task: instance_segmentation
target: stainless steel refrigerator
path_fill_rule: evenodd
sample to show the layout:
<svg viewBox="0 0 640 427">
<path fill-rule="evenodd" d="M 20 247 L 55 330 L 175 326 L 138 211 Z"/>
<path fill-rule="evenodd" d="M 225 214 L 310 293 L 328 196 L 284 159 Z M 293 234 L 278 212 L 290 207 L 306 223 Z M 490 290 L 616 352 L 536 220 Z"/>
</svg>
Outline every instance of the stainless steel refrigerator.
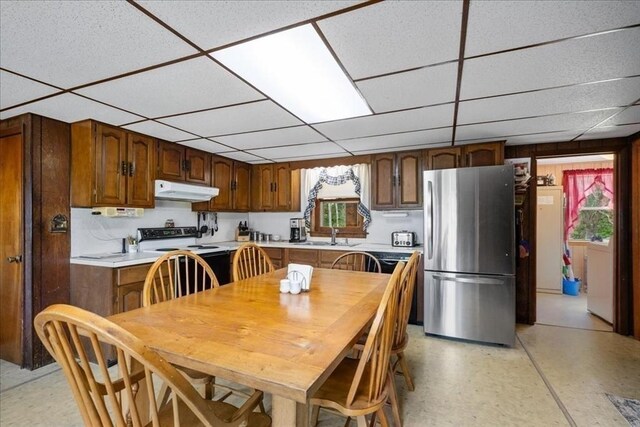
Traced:
<svg viewBox="0 0 640 427">
<path fill-rule="evenodd" d="M 426 333 L 477 341 L 513 346 L 515 342 L 515 235 L 514 212 L 514 174 L 512 165 L 424 171 L 424 264 L 425 268 L 424 298 L 425 302 L 424 327 Z"/>
</svg>

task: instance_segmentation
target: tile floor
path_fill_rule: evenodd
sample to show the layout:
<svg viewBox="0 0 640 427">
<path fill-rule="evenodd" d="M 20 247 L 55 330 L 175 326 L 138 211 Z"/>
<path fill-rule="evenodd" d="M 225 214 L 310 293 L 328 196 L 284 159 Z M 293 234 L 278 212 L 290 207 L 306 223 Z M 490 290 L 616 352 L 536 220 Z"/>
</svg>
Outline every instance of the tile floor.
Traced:
<svg viewBox="0 0 640 427">
<path fill-rule="evenodd" d="M 612 326 L 597 316 L 590 314 L 587 310 L 587 296 L 584 292 L 576 296 L 538 292 L 537 294 L 537 323 L 548 325 L 570 327 L 584 329 L 606 331 L 612 332 Z"/>
<path fill-rule="evenodd" d="M 410 326 L 411 341 L 406 354 L 416 382 L 416 391 L 408 392 L 399 376 L 397 382 L 405 426 L 542 426 L 565 425 L 590 426 L 624 426 L 628 424 L 606 397 L 605 392 L 640 400 L 640 342 L 609 332 L 540 325 L 529 326 L 519 325 L 516 347 L 509 348 L 424 336 L 420 327 Z M 54 365 L 31 372 L 21 370 L 8 362 L 0 362 L 0 426 L 80 426 L 82 422 L 61 371 Z M 332 415 L 321 413 L 320 427 L 342 426 L 344 421 Z M 270 408 L 270 399 L 266 399 L 266 406 Z"/>
</svg>

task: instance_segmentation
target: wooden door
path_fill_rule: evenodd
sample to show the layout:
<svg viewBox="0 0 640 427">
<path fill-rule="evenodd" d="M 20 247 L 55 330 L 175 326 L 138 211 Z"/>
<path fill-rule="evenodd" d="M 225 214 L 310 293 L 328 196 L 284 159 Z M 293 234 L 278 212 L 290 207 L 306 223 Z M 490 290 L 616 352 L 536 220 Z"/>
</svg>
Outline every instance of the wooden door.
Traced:
<svg viewBox="0 0 640 427">
<path fill-rule="evenodd" d="M 131 283 L 133 284 L 122 285 L 117 287 L 117 313 L 120 313 L 136 309 L 142 307 L 142 294 L 144 286 L 144 282 Z"/>
<path fill-rule="evenodd" d="M 390 209 L 396 207 L 396 189 L 395 182 L 396 178 L 395 161 L 395 155 L 391 153 L 386 154 L 381 154 L 373 156 L 372 163 L 372 193 L 373 197 L 372 204 L 372 209 Z"/>
<path fill-rule="evenodd" d="M 164 141 L 160 141 L 158 145 L 157 156 L 158 165 L 157 169 L 156 178 L 160 179 L 164 179 L 172 181 L 184 181 L 185 177 L 186 162 L 185 155 L 185 151 L 184 147 L 176 144 Z"/>
<path fill-rule="evenodd" d="M 95 205 L 122 206 L 126 204 L 126 180 L 128 172 L 127 154 L 126 156 L 127 144 L 126 133 L 120 129 L 101 124 L 96 124 L 95 138 L 96 170 L 96 182 Z"/>
<path fill-rule="evenodd" d="M 256 165 L 253 170 L 252 181 L 252 185 L 253 191 L 251 192 L 252 202 L 252 210 L 263 211 L 273 210 L 273 186 L 274 182 L 273 169 L 272 165 Z"/>
<path fill-rule="evenodd" d="M 422 164 L 420 152 L 405 152 L 397 154 L 397 188 L 398 194 L 397 207 L 402 208 L 417 208 L 422 206 Z"/>
<path fill-rule="evenodd" d="M 23 248 L 23 175 L 22 134 L 15 134 L 0 139 L 0 238 L 0 303 L 2 307 L 0 311 L 0 358 L 22 366 L 22 331 L 23 309 L 23 290 L 24 286 L 23 265 L 20 257 L 24 257 Z"/>
<path fill-rule="evenodd" d="M 499 142 L 491 143 L 475 144 L 464 146 L 464 166 L 469 167 L 498 165 L 503 164 L 503 144 Z"/>
<path fill-rule="evenodd" d="M 274 210 L 283 211 L 289 211 L 291 204 L 291 171 L 288 163 L 279 163 L 274 166 L 274 176 L 275 178 L 273 188 L 274 199 L 273 208 Z"/>
<path fill-rule="evenodd" d="M 449 148 L 432 149 L 427 151 L 426 156 L 428 170 L 435 170 L 462 167 L 461 150 L 458 146 Z"/>
<path fill-rule="evenodd" d="M 251 182 L 251 165 L 244 163 L 234 162 L 234 173 L 233 196 L 233 209 L 236 211 L 241 211 L 245 212 L 250 210 Z"/>
<path fill-rule="evenodd" d="M 212 156 L 212 186 L 219 188 L 219 195 L 210 200 L 209 205 L 212 211 L 228 211 L 233 209 L 232 197 L 233 195 L 233 161 L 227 158 L 216 156 Z"/>
<path fill-rule="evenodd" d="M 127 149 L 129 166 L 127 182 L 127 204 L 130 206 L 154 208 L 154 172 L 153 167 L 154 163 L 154 139 L 149 137 L 137 134 L 128 134 L 128 145 Z"/>
<path fill-rule="evenodd" d="M 185 157 L 186 163 L 185 180 L 188 182 L 210 186 L 211 184 L 211 154 L 202 151 L 189 148 L 185 148 Z"/>
</svg>

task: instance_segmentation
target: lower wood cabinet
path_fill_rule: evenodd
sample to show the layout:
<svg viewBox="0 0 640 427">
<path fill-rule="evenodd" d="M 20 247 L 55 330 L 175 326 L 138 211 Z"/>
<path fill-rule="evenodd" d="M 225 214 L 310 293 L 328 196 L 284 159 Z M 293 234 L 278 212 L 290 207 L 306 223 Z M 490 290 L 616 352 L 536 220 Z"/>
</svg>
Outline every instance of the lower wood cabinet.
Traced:
<svg viewBox="0 0 640 427">
<path fill-rule="evenodd" d="M 284 249 L 280 248 L 272 248 L 263 246 L 263 248 L 267 254 L 270 258 L 273 264 L 275 269 L 279 269 L 285 266 L 284 261 Z"/>
</svg>

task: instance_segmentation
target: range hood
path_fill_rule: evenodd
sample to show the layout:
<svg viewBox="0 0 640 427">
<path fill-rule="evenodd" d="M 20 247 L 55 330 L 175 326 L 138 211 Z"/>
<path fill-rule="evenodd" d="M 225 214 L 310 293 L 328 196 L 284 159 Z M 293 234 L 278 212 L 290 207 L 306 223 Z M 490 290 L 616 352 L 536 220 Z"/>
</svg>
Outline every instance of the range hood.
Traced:
<svg viewBox="0 0 640 427">
<path fill-rule="evenodd" d="M 163 199 L 187 201 L 191 201 L 195 202 L 200 201 L 207 201 L 219 194 L 219 189 L 214 187 L 210 187 L 179 183 L 162 180 L 155 180 L 155 199 Z"/>
</svg>

